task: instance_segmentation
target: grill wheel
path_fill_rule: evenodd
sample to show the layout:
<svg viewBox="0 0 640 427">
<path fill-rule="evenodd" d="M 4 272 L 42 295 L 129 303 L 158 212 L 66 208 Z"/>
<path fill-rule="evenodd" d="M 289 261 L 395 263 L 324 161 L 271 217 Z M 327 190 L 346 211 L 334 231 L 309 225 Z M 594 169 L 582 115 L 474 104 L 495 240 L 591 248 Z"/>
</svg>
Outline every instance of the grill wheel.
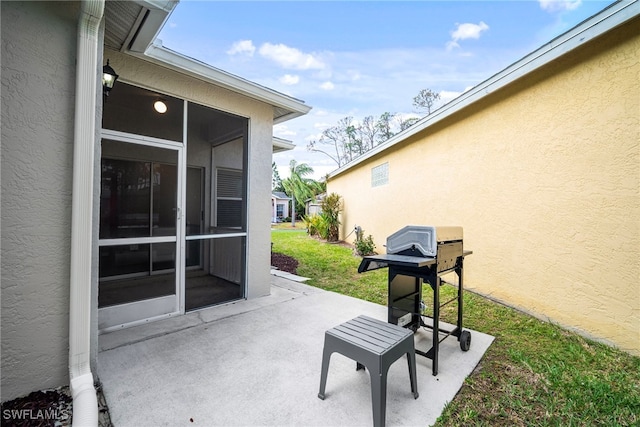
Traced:
<svg viewBox="0 0 640 427">
<path fill-rule="evenodd" d="M 468 351 L 470 347 L 471 339 L 471 332 L 465 330 L 461 332 L 460 337 L 460 347 L 462 351 Z"/>
</svg>

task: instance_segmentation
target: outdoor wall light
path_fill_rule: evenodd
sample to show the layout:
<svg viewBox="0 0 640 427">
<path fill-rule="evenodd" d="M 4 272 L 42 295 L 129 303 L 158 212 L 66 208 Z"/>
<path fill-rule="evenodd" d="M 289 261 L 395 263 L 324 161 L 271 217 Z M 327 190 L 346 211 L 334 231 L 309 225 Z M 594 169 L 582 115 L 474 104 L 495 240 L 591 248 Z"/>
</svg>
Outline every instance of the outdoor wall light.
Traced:
<svg viewBox="0 0 640 427">
<path fill-rule="evenodd" d="M 169 109 L 163 99 L 159 99 L 154 102 L 154 108 L 158 113 L 163 114 Z"/>
<path fill-rule="evenodd" d="M 107 64 L 103 67 L 103 75 L 102 79 L 103 89 L 103 93 L 105 96 L 109 96 L 109 93 L 119 76 L 118 76 L 113 68 L 109 64 L 109 60 L 107 60 Z"/>
</svg>

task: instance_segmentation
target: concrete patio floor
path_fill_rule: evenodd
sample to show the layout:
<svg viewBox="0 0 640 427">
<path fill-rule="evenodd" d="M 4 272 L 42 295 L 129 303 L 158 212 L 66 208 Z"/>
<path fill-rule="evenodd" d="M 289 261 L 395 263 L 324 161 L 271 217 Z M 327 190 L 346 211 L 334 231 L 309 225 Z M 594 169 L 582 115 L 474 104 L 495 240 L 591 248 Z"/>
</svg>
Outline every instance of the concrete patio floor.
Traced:
<svg viewBox="0 0 640 427">
<path fill-rule="evenodd" d="M 270 296 L 218 306 L 181 316 L 103 335 L 99 339 L 98 373 L 103 386 L 113 424 L 117 427 L 132 426 L 263 426 L 364 426 L 373 425 L 369 371 L 355 371 L 355 362 L 337 353 L 331 357 L 325 400 L 317 398 L 325 331 L 360 314 L 386 320 L 386 307 L 319 289 L 272 275 L 272 291 Z M 491 336 L 473 331 L 469 352 L 462 352 L 456 339 L 450 336 L 441 343 L 438 376 L 431 376 L 431 360 L 417 355 L 417 372 L 420 397 L 416 401 L 411 394 L 407 365 L 404 358 L 391 366 L 388 377 L 386 422 L 388 426 L 427 426 L 435 422 L 447 402 L 453 399 L 465 379 L 474 369 L 493 340 Z M 416 347 L 426 351 L 431 345 L 431 331 L 420 330 L 416 334 Z"/>
</svg>

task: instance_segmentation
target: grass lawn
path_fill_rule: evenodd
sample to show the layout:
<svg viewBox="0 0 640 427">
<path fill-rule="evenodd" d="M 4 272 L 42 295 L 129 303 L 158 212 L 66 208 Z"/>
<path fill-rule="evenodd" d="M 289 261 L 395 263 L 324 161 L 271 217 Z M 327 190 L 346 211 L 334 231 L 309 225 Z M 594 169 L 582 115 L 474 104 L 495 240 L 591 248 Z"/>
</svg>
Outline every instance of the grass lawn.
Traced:
<svg viewBox="0 0 640 427">
<path fill-rule="evenodd" d="M 465 311 L 464 326 L 496 337 L 477 369 L 467 380 L 456 397 L 445 409 L 436 426 L 632 426 L 640 426 L 640 358 L 592 341 L 467 291 L 464 296 Z M 308 237 L 304 231 L 304 223 L 299 223 L 297 229 L 292 229 L 290 224 L 279 225 L 272 233 L 273 251 L 291 256 L 299 260 L 298 275 L 312 278 L 307 284 L 385 305 L 387 293 L 387 271 L 384 269 L 360 275 L 356 272 L 361 258 L 353 255 L 352 250 L 344 245 L 324 243 Z M 444 320 L 455 323 L 455 303 L 446 307 L 442 316 Z M 443 298 L 455 296 L 455 289 L 449 286 L 442 286 Z M 429 296 L 430 288 L 426 285 L 425 294 Z"/>
</svg>

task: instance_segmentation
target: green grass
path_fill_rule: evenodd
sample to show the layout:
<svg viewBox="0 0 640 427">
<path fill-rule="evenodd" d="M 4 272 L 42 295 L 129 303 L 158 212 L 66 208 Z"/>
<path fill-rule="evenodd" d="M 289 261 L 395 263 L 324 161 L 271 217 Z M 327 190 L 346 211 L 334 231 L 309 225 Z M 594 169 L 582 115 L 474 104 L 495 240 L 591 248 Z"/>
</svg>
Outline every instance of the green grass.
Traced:
<svg viewBox="0 0 640 427">
<path fill-rule="evenodd" d="M 467 379 L 455 399 L 447 405 L 435 426 L 640 426 L 640 358 L 589 340 L 554 325 L 537 319 L 469 292 L 464 292 L 464 326 L 496 337 L 478 367 Z M 380 304 L 386 305 L 387 285 L 387 271 L 380 270 L 360 275 L 356 272 L 361 258 L 353 255 L 352 249 L 341 244 L 328 244 L 308 237 L 304 231 L 291 231 L 290 223 L 287 228 L 272 231 L 273 250 L 294 257 L 299 261 L 298 274 L 310 278 L 309 284 L 318 287 Z M 455 304 L 450 304 L 443 312 L 443 319 L 455 323 Z M 455 288 L 442 286 L 443 299 L 455 295 Z"/>
</svg>

